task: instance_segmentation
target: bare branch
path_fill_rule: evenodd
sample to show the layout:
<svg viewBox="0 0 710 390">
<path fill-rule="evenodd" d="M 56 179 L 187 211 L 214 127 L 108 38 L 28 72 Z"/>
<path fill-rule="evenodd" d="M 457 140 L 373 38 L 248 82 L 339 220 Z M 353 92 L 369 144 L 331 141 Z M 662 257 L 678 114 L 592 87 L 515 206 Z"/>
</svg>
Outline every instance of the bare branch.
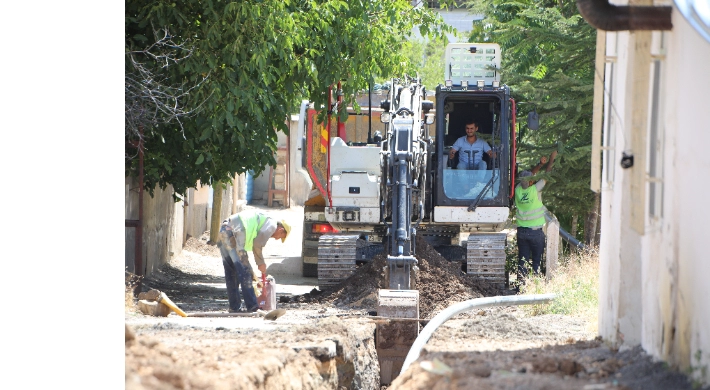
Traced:
<svg viewBox="0 0 710 390">
<path fill-rule="evenodd" d="M 170 85 L 167 73 L 168 68 L 178 64 L 191 56 L 194 48 L 187 46 L 188 41 L 176 43 L 167 28 L 154 31 L 155 42 L 141 50 L 130 50 L 126 46 L 127 66 L 125 74 L 125 129 L 127 142 L 140 140 L 142 128 L 145 135 L 160 124 L 174 123 L 181 127 L 184 138 L 183 120 L 199 111 L 204 101 L 192 109 L 186 110 L 182 101 L 186 100 L 192 91 L 198 88 L 209 78 L 209 73 L 197 83 L 191 86 L 186 83 L 178 85 Z M 137 156 L 137 150 L 126 148 L 125 159 L 131 159 Z"/>
</svg>

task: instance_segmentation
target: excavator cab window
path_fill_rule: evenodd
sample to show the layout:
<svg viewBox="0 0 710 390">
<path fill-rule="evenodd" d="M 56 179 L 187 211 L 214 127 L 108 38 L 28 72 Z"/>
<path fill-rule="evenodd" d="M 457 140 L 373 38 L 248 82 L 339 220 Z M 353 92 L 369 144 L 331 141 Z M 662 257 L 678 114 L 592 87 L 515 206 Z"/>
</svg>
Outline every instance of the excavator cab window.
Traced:
<svg viewBox="0 0 710 390">
<path fill-rule="evenodd" d="M 466 98 L 450 97 L 446 103 L 446 116 L 444 125 L 445 131 L 438 135 L 444 140 L 443 160 L 444 167 L 442 181 L 444 193 L 448 198 L 456 200 L 476 200 L 483 191 L 482 199 L 491 199 L 496 197 L 500 188 L 500 122 L 500 99 L 496 96 L 482 96 L 474 98 L 467 96 Z M 458 139 L 460 143 L 466 141 L 466 125 L 472 121 L 478 122 L 478 130 L 476 136 L 479 146 L 470 149 L 462 148 L 455 153 L 454 159 L 449 159 L 449 152 Z M 489 156 L 487 151 L 489 147 L 494 153 L 494 157 Z M 485 142 L 486 147 L 480 146 L 481 142 Z"/>
</svg>

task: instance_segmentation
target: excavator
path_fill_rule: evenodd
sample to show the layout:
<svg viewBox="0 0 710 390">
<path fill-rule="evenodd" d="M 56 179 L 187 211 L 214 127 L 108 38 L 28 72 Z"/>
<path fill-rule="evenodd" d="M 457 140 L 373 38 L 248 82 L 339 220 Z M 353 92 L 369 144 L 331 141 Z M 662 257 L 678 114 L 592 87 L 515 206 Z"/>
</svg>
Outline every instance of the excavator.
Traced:
<svg viewBox="0 0 710 390">
<path fill-rule="evenodd" d="M 368 261 L 377 253 L 385 249 L 397 267 L 392 269 L 392 286 L 408 287 L 409 283 L 399 273 L 416 266 L 414 255 L 416 239 L 425 239 L 448 260 L 462 262 L 462 269 L 498 284 L 504 283 L 505 235 L 502 231 L 508 219 L 514 189 L 515 163 L 515 103 L 507 86 L 500 84 L 500 45 L 489 43 L 455 43 L 447 45 L 445 84 L 437 86 L 433 97 L 415 77 L 394 78 L 378 109 L 369 108 L 368 121 L 380 117 L 374 138 L 369 135 L 367 140 L 346 140 L 353 132 L 339 119 L 335 131 L 331 122 L 319 123 L 317 110 L 305 102 L 301 110 L 299 130 L 304 141 L 304 164 L 316 190 L 305 204 L 303 250 L 304 276 L 317 276 L 321 289 L 337 284 L 352 274 L 359 264 Z M 477 136 L 488 143 L 495 157 L 483 154 L 487 170 L 457 169 L 458 151 L 452 160 L 448 154 L 456 140 L 465 135 L 465 124 L 472 120 L 479 122 Z M 467 243 L 459 242 L 460 233 L 469 233 Z"/>
<path fill-rule="evenodd" d="M 514 192 L 516 107 L 508 86 L 500 83 L 500 46 L 493 43 L 454 43 L 447 46 L 445 53 L 445 81 L 431 94 L 416 77 L 393 78 L 377 110 L 368 104 L 368 139 L 362 139 L 342 121 L 318 121 L 318 109 L 305 102 L 301 110 L 299 131 L 304 143 L 304 165 L 313 183 L 312 197 L 304 204 L 303 276 L 317 276 L 319 288 L 324 289 L 341 283 L 377 253 L 385 251 L 387 255 L 387 288 L 378 291 L 378 314 L 395 318 L 419 318 L 419 295 L 413 283 L 417 269 L 416 240 L 425 240 L 448 260 L 458 262 L 467 273 L 486 279 L 501 288 L 505 285 L 506 234 L 503 230 L 508 220 Z M 388 372 L 395 376 L 419 330 L 418 321 L 394 325 L 378 325 L 376 340 L 380 359 L 382 383 L 388 383 Z M 481 155 L 487 169 L 458 169 L 459 151 L 450 159 L 450 150 L 458 138 L 466 136 L 465 126 L 473 120 L 478 123 L 477 137 L 486 141 L 493 153 Z M 328 108 L 335 113 L 342 101 L 339 96 Z M 379 119 L 374 137 L 372 131 L 372 118 Z"/>
</svg>

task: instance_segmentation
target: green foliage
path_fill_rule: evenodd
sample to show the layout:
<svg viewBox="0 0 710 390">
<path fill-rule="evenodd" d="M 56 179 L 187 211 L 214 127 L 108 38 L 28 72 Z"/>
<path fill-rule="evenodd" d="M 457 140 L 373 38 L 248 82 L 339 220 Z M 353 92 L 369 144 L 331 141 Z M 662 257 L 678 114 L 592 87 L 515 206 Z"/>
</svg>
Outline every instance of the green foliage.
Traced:
<svg viewBox="0 0 710 390">
<path fill-rule="evenodd" d="M 426 41 L 413 39 L 407 42 L 403 46 L 402 50 L 408 58 L 409 62 L 414 65 L 416 72 L 422 80 L 422 83 L 429 92 L 433 93 L 438 85 L 444 83 L 444 60 L 445 50 L 448 40 L 446 35 L 438 38 L 432 39 Z"/>
<path fill-rule="evenodd" d="M 517 234 L 507 240 L 505 251 L 506 255 L 505 270 L 508 276 L 517 274 L 518 264 Z"/>
<path fill-rule="evenodd" d="M 471 42 L 496 42 L 502 46 L 502 81 L 509 85 L 518 104 L 518 123 L 521 123 L 518 145 L 518 160 L 521 169 L 529 169 L 537 163 L 540 157 L 549 155 L 555 148 L 559 152 L 553 171 L 548 174 L 540 172 L 536 178 L 545 178 L 548 182 L 544 194 L 544 202 L 562 221 L 569 220 L 571 215 L 580 215 L 581 221 L 592 208 L 594 197 L 589 187 L 591 164 L 591 135 L 595 44 L 596 40 L 595 30 L 578 15 L 575 1 L 505 0 L 485 0 L 467 3 L 472 12 L 487 15 L 481 22 L 474 22 L 474 28 L 469 38 Z M 540 116 L 540 129 L 535 131 L 524 128 L 527 113 L 536 109 Z"/>
<path fill-rule="evenodd" d="M 217 0 L 188 0 L 181 2 L 127 0 L 125 10 L 125 29 L 126 51 L 145 46 L 155 27 L 167 28 L 194 50 L 191 56 L 164 69 L 169 85 L 200 84 L 179 102 L 195 114 L 180 127 L 175 125 L 160 125 L 145 130 L 145 189 L 151 192 L 157 184 L 163 189 L 170 183 L 177 194 L 183 194 L 198 181 L 205 183 L 229 180 L 230 176 L 252 169 L 258 174 L 268 165 L 273 165 L 278 131 L 288 132 L 286 121 L 302 98 L 309 98 L 318 106 L 326 104 L 328 87 L 342 81 L 342 92 L 347 102 L 377 76 L 399 75 L 414 70 L 398 49 L 416 25 L 424 35 L 448 30 L 437 15 L 424 8 L 413 8 L 407 0 L 345 2 L 341 0 L 259 0 L 232 2 Z M 138 161 L 126 159 L 126 175 L 135 174 Z M 127 61 L 126 72 L 132 71 Z"/>
</svg>

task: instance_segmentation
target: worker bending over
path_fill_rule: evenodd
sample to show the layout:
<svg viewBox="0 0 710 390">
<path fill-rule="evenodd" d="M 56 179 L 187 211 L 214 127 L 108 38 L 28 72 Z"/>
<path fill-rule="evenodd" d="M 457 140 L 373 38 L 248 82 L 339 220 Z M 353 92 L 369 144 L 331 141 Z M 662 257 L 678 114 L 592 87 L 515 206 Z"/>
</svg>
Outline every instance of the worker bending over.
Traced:
<svg viewBox="0 0 710 390">
<path fill-rule="evenodd" d="M 248 210 L 232 215 L 221 224 L 219 246 L 223 262 L 230 313 L 242 311 L 255 312 L 259 308 L 255 292 L 252 284 L 253 278 L 252 268 L 249 262 L 247 251 L 253 251 L 254 256 L 257 267 L 263 276 L 266 276 L 266 266 L 262 251 L 269 238 L 278 239 L 284 242 L 290 232 L 291 228 L 284 220 L 278 221 L 256 210 Z M 240 284 L 244 298 L 244 305 L 242 305 L 239 289 Z"/>
</svg>

